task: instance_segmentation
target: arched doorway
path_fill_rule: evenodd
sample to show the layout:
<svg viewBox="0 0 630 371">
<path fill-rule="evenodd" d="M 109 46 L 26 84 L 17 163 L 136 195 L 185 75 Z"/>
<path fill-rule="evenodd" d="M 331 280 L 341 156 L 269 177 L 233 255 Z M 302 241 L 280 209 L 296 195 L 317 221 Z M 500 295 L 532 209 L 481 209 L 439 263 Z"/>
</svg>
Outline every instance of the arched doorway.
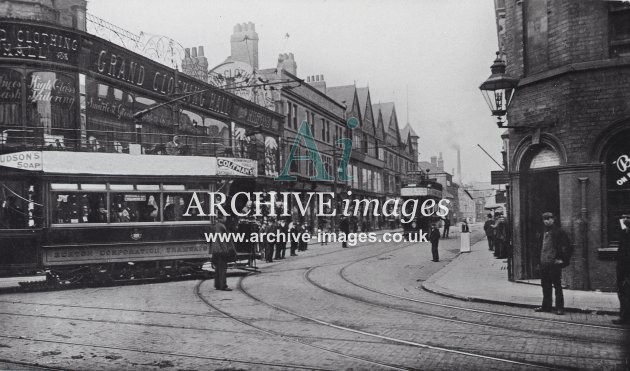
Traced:
<svg viewBox="0 0 630 371">
<path fill-rule="evenodd" d="M 545 212 L 552 212 L 559 217 L 555 220 L 560 223 L 559 214 L 559 189 L 558 168 L 561 164 L 560 156 L 553 148 L 545 144 L 539 144 L 529 148 L 522 159 L 521 183 L 522 195 L 521 201 L 522 209 L 521 216 L 524 229 L 524 251 L 525 271 L 528 278 L 540 278 L 540 240 L 543 230 L 541 215 Z"/>
<path fill-rule="evenodd" d="M 606 180 L 606 230 L 608 246 L 606 247 L 617 248 L 621 229 L 620 219 L 622 214 L 626 214 L 630 212 L 630 129 L 615 135 L 614 139 L 610 141 L 603 153 L 603 161 L 605 162 Z"/>
</svg>

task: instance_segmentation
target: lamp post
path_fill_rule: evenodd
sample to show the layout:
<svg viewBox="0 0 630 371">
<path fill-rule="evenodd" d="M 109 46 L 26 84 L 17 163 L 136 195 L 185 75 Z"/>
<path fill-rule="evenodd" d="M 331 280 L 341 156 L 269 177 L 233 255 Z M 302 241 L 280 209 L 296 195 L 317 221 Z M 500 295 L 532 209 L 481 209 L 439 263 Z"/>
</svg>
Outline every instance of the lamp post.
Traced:
<svg viewBox="0 0 630 371">
<path fill-rule="evenodd" d="M 497 56 L 491 67 L 491 74 L 479 87 L 491 111 L 492 115 L 497 117 L 497 124 L 499 128 L 521 128 L 525 126 L 512 127 L 503 125 L 502 117 L 506 115 L 508 107 L 514 94 L 514 91 L 518 84 L 518 79 L 510 77 L 505 73 L 506 69 L 506 63 L 500 56 L 500 52 L 496 52 Z"/>
<path fill-rule="evenodd" d="M 515 126 L 503 125 L 502 117 L 506 115 L 514 93 L 515 89 L 518 85 L 519 80 L 506 74 L 506 62 L 500 57 L 500 52 L 496 52 L 496 58 L 491 67 L 491 74 L 479 87 L 491 111 L 492 116 L 497 117 L 497 126 L 501 129 L 540 129 L 542 126 L 529 126 L 523 125 Z M 509 135 L 502 135 L 503 147 L 503 165 L 504 171 L 509 171 Z M 508 281 L 514 281 L 513 268 L 513 251 L 511 241 L 507 241 L 507 247 L 508 268 Z M 508 218 L 508 224 L 507 228 L 511 230 L 512 220 L 511 210 L 512 210 L 511 202 L 512 198 L 510 194 L 511 190 L 509 184 L 506 184 L 506 209 L 506 214 Z"/>
</svg>

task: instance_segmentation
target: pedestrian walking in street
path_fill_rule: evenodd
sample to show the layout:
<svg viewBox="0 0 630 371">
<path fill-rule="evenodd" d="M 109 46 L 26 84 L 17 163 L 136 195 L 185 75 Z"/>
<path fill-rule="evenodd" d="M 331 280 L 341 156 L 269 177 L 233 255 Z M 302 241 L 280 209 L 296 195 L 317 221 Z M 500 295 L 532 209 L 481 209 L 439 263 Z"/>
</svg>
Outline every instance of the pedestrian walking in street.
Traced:
<svg viewBox="0 0 630 371">
<path fill-rule="evenodd" d="M 489 250 L 492 251 L 494 250 L 494 231 L 493 227 L 494 223 L 493 215 L 491 213 L 487 214 L 487 219 L 483 226 L 488 242 Z"/>
<path fill-rule="evenodd" d="M 275 236 L 277 228 L 277 224 L 273 218 L 269 218 L 267 222 L 267 226 L 265 231 L 267 234 L 264 238 L 266 241 L 266 250 L 267 262 L 273 262 L 274 256 L 274 252 L 276 243 L 275 240 L 270 239 L 268 235 L 274 234 Z M 278 255 L 276 253 L 275 258 L 278 259 Z"/>
<path fill-rule="evenodd" d="M 451 225 L 451 221 L 449 216 L 445 216 L 447 217 L 444 217 L 444 228 L 442 238 L 449 238 L 450 227 Z"/>
<path fill-rule="evenodd" d="M 297 256 L 296 251 L 298 249 L 299 243 L 298 245 L 298 240 L 300 237 L 299 229 L 299 225 L 297 222 L 293 221 L 289 224 L 290 242 L 290 255 L 293 256 Z"/>
<path fill-rule="evenodd" d="M 217 241 L 212 242 L 210 248 L 211 258 L 211 262 L 214 268 L 214 283 L 215 289 L 225 291 L 232 291 L 227 285 L 226 278 L 228 263 L 236 260 L 236 251 L 231 241 L 222 241 L 221 239 L 217 239 Z M 225 220 L 223 216 L 219 216 L 215 224 L 213 233 L 216 235 L 221 234 L 227 234 L 227 229 L 225 225 Z"/>
<path fill-rule="evenodd" d="M 470 231 L 467 218 L 462 221 L 461 228 L 462 232 L 465 233 L 469 233 Z"/>
<path fill-rule="evenodd" d="M 438 243 L 439 245 L 440 236 L 440 232 L 437 226 L 434 222 L 431 226 L 431 231 L 429 237 L 429 241 L 431 242 L 432 260 L 434 262 L 439 262 Z"/>
<path fill-rule="evenodd" d="M 308 247 L 308 242 L 305 237 L 305 234 L 308 233 L 308 226 L 305 222 L 301 227 L 300 240 L 298 245 L 298 249 L 301 251 L 306 251 Z"/>
<path fill-rule="evenodd" d="M 348 235 L 350 231 L 350 223 L 347 217 L 343 216 L 342 215 L 341 223 L 340 221 L 339 229 L 342 234 L 342 245 L 343 249 L 348 247 L 347 242 Z"/>
<path fill-rule="evenodd" d="M 541 242 L 541 254 L 540 258 L 541 264 L 541 283 L 543 294 L 542 306 L 535 309 L 536 312 L 552 312 L 552 285 L 555 292 L 555 305 L 557 315 L 564 315 L 564 304 L 563 291 L 561 283 L 562 268 L 568 266 L 571 253 L 569 240 L 567 234 L 557 225 L 555 216 L 550 212 L 546 212 L 542 214 L 544 226 L 544 231 Z"/>
<path fill-rule="evenodd" d="M 506 220 L 501 212 L 495 212 L 495 222 L 493 226 L 494 232 L 494 237 L 493 241 L 494 247 L 494 257 L 503 259 L 507 256 L 507 246 L 509 242 L 508 239 L 507 221 Z"/>
<path fill-rule="evenodd" d="M 612 321 L 615 324 L 626 325 L 630 325 L 630 214 L 624 214 L 622 217 L 622 230 L 617 255 L 617 265 L 616 269 L 617 277 L 617 291 L 620 304 L 620 318 Z"/>
<path fill-rule="evenodd" d="M 286 249 L 288 234 L 288 225 L 287 221 L 283 219 L 283 220 L 280 221 L 279 226 L 280 236 L 280 241 L 278 241 L 276 247 L 277 251 L 279 251 L 279 259 L 285 259 Z"/>
</svg>

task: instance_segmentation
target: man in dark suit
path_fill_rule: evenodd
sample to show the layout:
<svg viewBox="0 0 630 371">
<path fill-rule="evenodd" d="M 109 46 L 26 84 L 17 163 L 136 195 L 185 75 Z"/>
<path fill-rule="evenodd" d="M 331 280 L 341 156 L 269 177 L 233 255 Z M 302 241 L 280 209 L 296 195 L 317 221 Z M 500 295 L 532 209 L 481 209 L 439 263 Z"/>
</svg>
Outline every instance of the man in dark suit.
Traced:
<svg viewBox="0 0 630 371">
<path fill-rule="evenodd" d="M 350 230 L 350 224 L 348 218 L 344 216 L 341 220 L 339 227 L 341 233 L 343 233 L 343 237 L 342 246 L 343 248 L 347 248 L 347 240 Z"/>
<path fill-rule="evenodd" d="M 494 231 L 493 227 L 494 223 L 493 215 L 491 213 L 487 214 L 487 219 L 483 227 L 488 241 L 489 250 L 492 251 L 494 250 Z"/>
<path fill-rule="evenodd" d="M 214 283 L 215 289 L 225 291 L 233 291 L 227 286 L 226 275 L 229 261 L 233 261 L 236 255 L 236 251 L 231 242 L 222 241 L 218 239 L 210 245 L 211 261 L 215 269 L 214 276 Z M 219 216 L 216 221 L 213 232 L 215 234 L 227 234 L 227 229 L 225 226 L 225 220 L 223 216 Z"/>
<path fill-rule="evenodd" d="M 436 224 L 434 222 L 431 226 L 431 231 L 429 235 L 429 241 L 431 242 L 432 260 L 434 262 L 439 262 L 438 243 L 439 245 L 440 236 L 440 232 Z"/>
</svg>

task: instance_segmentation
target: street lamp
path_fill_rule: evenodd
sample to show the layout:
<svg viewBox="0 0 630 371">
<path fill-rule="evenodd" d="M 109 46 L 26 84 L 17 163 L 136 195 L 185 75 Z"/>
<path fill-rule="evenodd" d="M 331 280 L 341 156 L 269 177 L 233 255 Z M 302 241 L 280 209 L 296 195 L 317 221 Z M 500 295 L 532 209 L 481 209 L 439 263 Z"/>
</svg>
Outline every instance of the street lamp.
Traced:
<svg viewBox="0 0 630 371">
<path fill-rule="evenodd" d="M 500 56 L 500 52 L 496 52 L 497 56 L 491 67 L 491 73 L 490 77 L 480 85 L 480 89 L 493 115 L 497 117 L 497 124 L 499 128 L 523 128 L 524 126 L 513 127 L 507 126 L 503 126 L 502 117 L 506 115 L 508 107 L 513 96 L 514 91 L 518 84 L 518 79 L 510 77 L 505 73 L 506 69 L 506 63 Z"/>
</svg>

